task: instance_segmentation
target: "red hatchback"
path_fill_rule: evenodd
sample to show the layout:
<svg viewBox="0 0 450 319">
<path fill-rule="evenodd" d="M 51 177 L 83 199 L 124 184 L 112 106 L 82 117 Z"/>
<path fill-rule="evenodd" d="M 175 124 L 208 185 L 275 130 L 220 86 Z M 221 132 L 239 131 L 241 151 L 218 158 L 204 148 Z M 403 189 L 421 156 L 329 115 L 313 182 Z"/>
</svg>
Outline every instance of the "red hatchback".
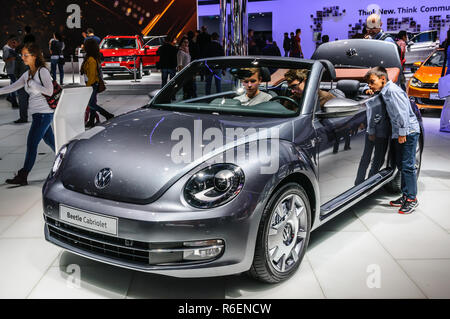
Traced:
<svg viewBox="0 0 450 319">
<path fill-rule="evenodd" d="M 150 68 L 155 66 L 159 59 L 159 57 L 155 53 L 164 40 L 164 36 L 153 37 L 145 42 L 143 38 L 139 35 L 131 36 L 116 36 L 108 35 L 100 42 L 100 50 L 103 56 L 102 71 L 105 74 L 111 75 L 122 73 L 132 74 L 136 69 L 136 76 L 139 80 L 145 72 L 146 75 L 150 74 Z"/>
</svg>

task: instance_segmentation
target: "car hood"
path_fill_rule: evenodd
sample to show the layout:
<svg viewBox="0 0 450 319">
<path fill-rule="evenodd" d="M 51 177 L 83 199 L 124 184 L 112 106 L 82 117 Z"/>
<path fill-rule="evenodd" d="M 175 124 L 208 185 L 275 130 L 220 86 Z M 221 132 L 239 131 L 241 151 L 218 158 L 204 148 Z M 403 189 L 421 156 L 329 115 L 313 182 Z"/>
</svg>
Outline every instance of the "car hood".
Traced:
<svg viewBox="0 0 450 319">
<path fill-rule="evenodd" d="M 61 169 L 61 180 L 66 188 L 89 195 L 125 202 L 141 204 L 149 203 L 155 200 L 182 176 L 206 160 L 229 149 L 246 142 L 243 138 L 235 143 L 234 139 L 228 139 L 223 147 L 213 152 L 202 154 L 202 144 L 208 144 L 209 140 L 202 141 L 202 136 L 205 130 L 213 128 L 220 131 L 224 136 L 227 128 L 266 128 L 279 127 L 279 139 L 292 139 L 292 125 L 289 119 L 276 118 L 246 117 L 230 115 L 218 115 L 199 113 L 183 113 L 150 109 L 140 109 L 118 117 L 107 123 L 105 127 L 97 127 L 77 137 L 78 141 L 70 147 Z M 171 154 L 175 145 L 180 145 L 180 139 L 178 133 L 185 134 L 192 150 L 192 157 L 187 161 L 182 161 L 175 162 Z M 95 181 L 96 176 L 103 168 L 110 168 L 113 176 L 109 185 L 102 189 L 97 188 Z M 247 142 L 259 139 L 258 133 L 246 138 Z"/>
<path fill-rule="evenodd" d="M 101 52 L 105 57 L 116 56 L 124 56 L 135 55 L 138 50 L 136 49 L 102 49 Z"/>
<path fill-rule="evenodd" d="M 441 76 L 442 67 L 437 67 L 423 66 L 419 68 L 419 69 L 414 75 L 414 77 L 424 83 L 437 83 L 439 79 Z"/>
</svg>

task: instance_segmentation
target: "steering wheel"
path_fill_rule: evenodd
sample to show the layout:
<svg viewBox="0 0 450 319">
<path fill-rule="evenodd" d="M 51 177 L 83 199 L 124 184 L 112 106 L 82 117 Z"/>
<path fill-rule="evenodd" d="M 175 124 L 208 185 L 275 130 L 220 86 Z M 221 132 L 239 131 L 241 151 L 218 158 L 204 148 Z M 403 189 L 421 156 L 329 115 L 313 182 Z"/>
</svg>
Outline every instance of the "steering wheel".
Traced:
<svg viewBox="0 0 450 319">
<path fill-rule="evenodd" d="M 299 106 L 297 102 L 293 99 L 289 97 L 280 95 L 279 96 L 275 96 L 270 99 L 269 101 L 282 100 L 284 100 L 291 103 L 294 107 L 298 108 Z"/>
</svg>

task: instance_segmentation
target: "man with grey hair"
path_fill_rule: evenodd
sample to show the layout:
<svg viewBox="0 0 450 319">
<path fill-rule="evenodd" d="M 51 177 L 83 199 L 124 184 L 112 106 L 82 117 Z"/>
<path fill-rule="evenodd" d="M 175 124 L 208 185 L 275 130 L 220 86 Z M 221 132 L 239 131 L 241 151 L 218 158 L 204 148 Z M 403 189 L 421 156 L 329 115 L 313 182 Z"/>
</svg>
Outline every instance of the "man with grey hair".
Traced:
<svg viewBox="0 0 450 319">
<path fill-rule="evenodd" d="M 395 42 L 391 35 L 386 33 L 381 29 L 382 23 L 380 15 L 379 15 L 375 13 L 370 15 L 369 15 L 366 20 L 366 27 L 367 33 L 365 37 L 367 39 L 383 40 L 386 41 L 390 42 L 395 43 Z"/>
</svg>

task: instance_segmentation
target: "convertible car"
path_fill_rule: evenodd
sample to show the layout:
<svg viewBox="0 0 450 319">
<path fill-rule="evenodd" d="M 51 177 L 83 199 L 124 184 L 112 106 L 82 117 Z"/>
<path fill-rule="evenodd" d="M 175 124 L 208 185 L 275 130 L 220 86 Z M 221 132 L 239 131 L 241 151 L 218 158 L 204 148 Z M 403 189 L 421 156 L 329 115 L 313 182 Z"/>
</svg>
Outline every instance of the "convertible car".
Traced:
<svg viewBox="0 0 450 319">
<path fill-rule="evenodd" d="M 144 107 L 117 117 L 78 136 L 60 149 L 43 189 L 43 200 L 46 240 L 71 252 L 106 263 L 136 270 L 179 277 L 197 277 L 220 276 L 245 272 L 264 282 L 276 283 L 288 278 L 298 269 L 307 248 L 311 232 L 385 185 L 393 184 L 397 172 L 390 148 L 381 155 L 383 162 L 374 174 L 357 174 L 366 142 L 366 103 L 379 97 L 360 94 L 360 81 L 364 68 L 357 65 L 331 63 L 329 53 L 315 53 L 315 60 L 265 57 L 227 57 L 196 60 L 178 74 Z M 360 41 L 335 44 L 340 54 L 361 60 L 366 52 Z M 374 43 L 386 57 L 379 57 L 388 68 L 399 67 L 399 60 L 395 45 Z M 288 80 L 287 73 L 307 76 L 301 96 Z M 247 106 L 252 85 L 258 85 L 258 102 Z M 321 105 L 318 90 L 330 92 L 334 97 Z M 420 145 L 416 162 L 419 168 L 422 149 Z M 386 52 L 397 54 L 393 63 Z M 394 75 L 399 75 L 399 70 L 389 70 Z"/>
<path fill-rule="evenodd" d="M 416 103 L 421 110 L 425 109 L 434 108 L 442 109 L 445 100 L 438 97 L 438 83 L 442 70 L 445 58 L 444 53 L 444 49 L 438 49 L 426 58 L 424 62 L 419 62 L 415 63 L 419 68 L 410 80 L 408 86 L 408 95 L 415 100 Z"/>
</svg>

